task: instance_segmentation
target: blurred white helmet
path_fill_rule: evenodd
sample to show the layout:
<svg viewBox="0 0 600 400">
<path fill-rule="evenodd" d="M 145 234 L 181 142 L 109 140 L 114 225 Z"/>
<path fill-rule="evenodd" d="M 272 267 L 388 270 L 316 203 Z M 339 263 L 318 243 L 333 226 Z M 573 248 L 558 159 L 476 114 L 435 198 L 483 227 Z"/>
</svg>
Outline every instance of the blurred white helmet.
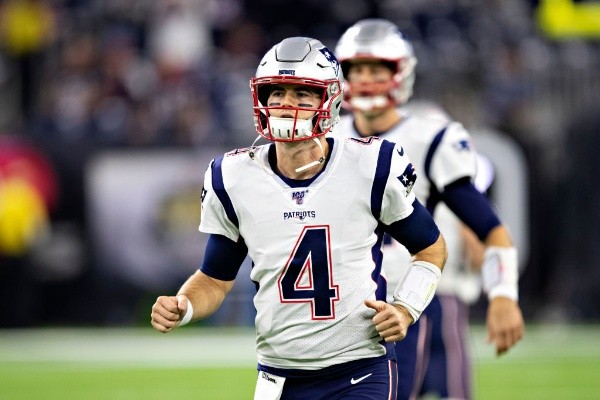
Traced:
<svg viewBox="0 0 600 400">
<path fill-rule="evenodd" d="M 271 141 L 283 141 L 287 142 L 300 141 L 321 136 L 329 132 L 338 121 L 343 97 L 343 78 L 340 71 L 340 65 L 333 53 L 318 40 L 305 37 L 292 37 L 284 40 L 273 47 L 265 54 L 257 69 L 255 77 L 250 80 L 250 87 L 253 98 L 253 106 L 254 122 L 257 132 L 262 136 Z M 273 85 L 294 84 L 308 86 L 322 93 L 320 105 L 316 108 L 292 107 L 285 107 L 295 111 L 295 118 L 278 118 L 270 116 L 270 111 L 274 109 L 281 109 L 281 106 L 269 107 L 267 101 Z M 297 118 L 299 111 L 314 111 L 314 115 L 309 120 Z"/>
<path fill-rule="evenodd" d="M 346 78 L 351 62 L 370 61 L 381 62 L 392 70 L 393 76 L 391 81 L 366 85 L 346 82 L 345 93 L 346 106 L 352 109 L 357 109 L 365 111 L 404 104 L 412 95 L 415 76 L 415 67 L 417 63 L 412 45 L 398 29 L 396 25 L 384 19 L 365 19 L 358 22 L 346 30 L 338 42 L 335 51 L 337 57 L 341 64 L 343 73 Z"/>
</svg>

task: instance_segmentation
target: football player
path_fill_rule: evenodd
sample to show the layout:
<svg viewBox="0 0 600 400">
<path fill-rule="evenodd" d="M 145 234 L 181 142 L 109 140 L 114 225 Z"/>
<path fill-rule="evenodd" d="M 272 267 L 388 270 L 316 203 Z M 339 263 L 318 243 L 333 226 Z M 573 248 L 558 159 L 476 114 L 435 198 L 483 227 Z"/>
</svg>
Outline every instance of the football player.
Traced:
<svg viewBox="0 0 600 400">
<path fill-rule="evenodd" d="M 476 156 L 470 136 L 460 123 L 450 120 L 441 113 L 427 118 L 401 109 L 412 95 L 417 61 L 411 44 L 392 22 L 382 19 L 364 19 L 347 29 L 338 41 L 335 51 L 346 79 L 345 106 L 352 112 L 342 117 L 331 137 L 380 138 L 395 142 L 397 151 L 409 155 L 418 176 L 414 188 L 416 196 L 434 216 L 448 242 L 449 257 L 439 291 L 419 321 L 409 329 L 407 339 L 396 343 L 399 372 L 399 399 L 413 399 L 426 392 L 436 392 L 441 398 L 470 399 L 470 372 L 465 333 L 468 305 L 463 298 L 465 287 L 472 287 L 459 273 L 465 261 L 461 258 L 463 242 L 456 230 L 459 225 L 445 221 L 448 209 L 473 231 L 485 247 L 484 261 L 481 270 L 483 287 L 488 296 L 487 323 L 488 340 L 495 344 L 497 354 L 502 354 L 515 345 L 524 335 L 524 322 L 518 302 L 518 267 L 517 253 L 507 228 L 495 213 L 486 197 L 476 189 L 473 183 L 476 172 Z M 408 264 L 401 246 L 391 241 L 384 251 L 384 274 L 391 288 L 405 276 L 397 265 Z"/>
<path fill-rule="evenodd" d="M 152 326 L 163 333 L 215 312 L 231 288 L 243 259 L 248 255 L 254 261 L 250 277 L 256 284 L 256 346 L 259 371 L 254 399 L 262 400 L 302 398 L 310 399 L 395 398 L 397 376 L 393 342 L 404 338 L 408 326 L 416 321 L 433 296 L 446 256 L 445 242 L 431 216 L 415 197 L 412 190 L 415 180 L 412 164 L 399 146 L 378 138 L 337 139 L 324 137 L 338 121 L 343 94 L 343 82 L 339 64 L 334 54 L 316 39 L 293 36 L 282 41 L 266 53 L 250 83 L 256 131 L 272 143 L 229 152 L 211 162 L 205 174 L 200 230 L 210 235 L 201 267 L 182 285 L 176 296 L 159 296 L 152 308 Z M 386 287 L 381 277 L 381 242 L 385 231 L 401 243 L 414 255 L 405 279 L 394 288 L 391 303 L 386 302 Z"/>
</svg>

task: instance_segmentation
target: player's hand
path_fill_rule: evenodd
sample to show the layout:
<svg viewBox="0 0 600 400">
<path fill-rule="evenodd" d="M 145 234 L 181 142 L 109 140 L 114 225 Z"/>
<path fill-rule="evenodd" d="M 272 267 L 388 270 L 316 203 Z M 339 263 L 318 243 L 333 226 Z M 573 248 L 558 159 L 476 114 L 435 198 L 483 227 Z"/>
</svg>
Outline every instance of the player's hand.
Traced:
<svg viewBox="0 0 600 400">
<path fill-rule="evenodd" d="M 158 297 L 155 303 L 152 307 L 151 318 L 151 323 L 154 328 L 159 331 L 165 333 L 169 332 L 178 326 L 180 323 L 187 310 L 187 297 L 183 295 L 177 296 L 162 296 Z"/>
<path fill-rule="evenodd" d="M 397 307 L 383 301 L 365 300 L 364 304 L 368 307 L 376 311 L 376 313 L 372 320 L 381 338 L 388 342 L 394 342 L 402 340 L 406 336 L 408 328 L 412 322 L 412 318 L 408 313 L 408 312 L 399 306 Z"/>
<path fill-rule="evenodd" d="M 496 347 L 496 354 L 500 355 L 506 352 L 524 337 L 525 328 L 522 313 L 517 303 L 511 299 L 504 297 L 497 297 L 490 301 L 487 312 L 487 327 L 488 335 L 487 339 L 488 343 L 494 343 Z"/>
</svg>

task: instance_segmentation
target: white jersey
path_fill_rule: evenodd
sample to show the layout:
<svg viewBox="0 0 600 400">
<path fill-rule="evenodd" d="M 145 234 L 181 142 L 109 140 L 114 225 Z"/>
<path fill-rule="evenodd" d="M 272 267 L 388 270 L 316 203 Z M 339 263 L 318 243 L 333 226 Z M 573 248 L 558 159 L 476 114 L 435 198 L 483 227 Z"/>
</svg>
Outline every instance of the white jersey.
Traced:
<svg viewBox="0 0 600 400">
<path fill-rule="evenodd" d="M 460 123 L 437 117 L 433 118 L 410 114 L 403 114 L 402 121 L 379 137 L 394 142 L 408 154 L 415 168 L 418 177 L 414 189 L 416 195 L 421 203 L 431 209 L 432 202 L 436 202 L 436 196 L 444 187 L 460 178 L 474 179 L 477 168 L 476 154 L 473 148 L 472 138 Z M 481 287 L 479 275 L 471 271 L 465 266 L 463 240 L 460 231 L 460 221 L 444 203 L 436 203 L 433 217 L 444 237 L 448 251 L 448 258 L 435 294 L 454 294 L 466 302 L 472 302 L 479 298 Z M 392 239 L 384 248 L 383 273 L 388 283 L 388 301 L 392 300 L 390 296 L 407 271 L 410 255 L 404 247 Z M 334 137 L 360 137 L 354 126 L 354 119 L 352 115 L 344 115 L 330 135 Z"/>
<path fill-rule="evenodd" d="M 255 298 L 258 363 L 271 367 L 291 369 L 317 369 L 358 359 L 384 355 L 386 351 L 372 322 L 374 311 L 364 305 L 364 299 L 375 299 L 381 265 L 381 234 L 378 228 L 379 221 L 388 224 L 407 217 L 413 210 L 414 193 L 398 177 L 412 168 L 407 157 L 394 150 L 394 143 L 372 138 L 368 140 L 330 140 L 331 155 L 323 171 L 308 186 L 292 187 L 273 171 L 268 160 L 269 145 L 256 147 L 252 160 L 247 149 L 237 150 L 213 161 L 205 175 L 200 231 L 223 235 L 235 241 L 243 237 L 254 265 L 250 278 L 259 285 Z"/>
</svg>

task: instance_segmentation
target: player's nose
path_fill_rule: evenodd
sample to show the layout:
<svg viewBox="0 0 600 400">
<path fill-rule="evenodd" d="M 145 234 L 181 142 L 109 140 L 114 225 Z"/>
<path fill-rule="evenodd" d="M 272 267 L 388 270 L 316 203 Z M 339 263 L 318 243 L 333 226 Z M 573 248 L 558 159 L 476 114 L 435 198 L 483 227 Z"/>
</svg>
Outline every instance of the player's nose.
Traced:
<svg viewBox="0 0 600 400">
<path fill-rule="evenodd" d="M 281 105 L 284 107 L 291 107 L 295 106 L 296 100 L 295 92 L 287 90 L 289 91 L 285 91 L 285 92 L 281 100 Z"/>
</svg>

